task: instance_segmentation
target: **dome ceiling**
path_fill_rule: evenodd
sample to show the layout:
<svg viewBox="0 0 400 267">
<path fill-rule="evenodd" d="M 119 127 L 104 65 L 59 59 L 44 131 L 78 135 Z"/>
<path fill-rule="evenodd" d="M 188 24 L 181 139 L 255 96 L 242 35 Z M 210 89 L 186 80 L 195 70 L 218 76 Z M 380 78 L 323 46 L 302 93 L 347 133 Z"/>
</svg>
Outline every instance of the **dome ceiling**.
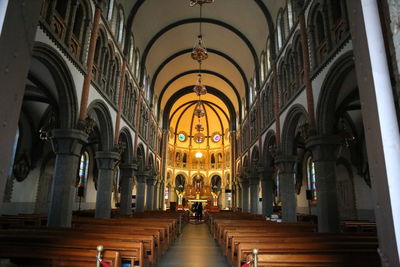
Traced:
<svg viewBox="0 0 400 267">
<path fill-rule="evenodd" d="M 170 144 L 176 143 L 178 147 L 190 149 L 188 147 L 199 148 L 209 148 L 220 147 L 222 144 L 222 140 L 228 132 L 230 119 L 228 109 L 224 103 L 217 97 L 210 94 L 201 97 L 202 100 L 200 106 L 205 112 L 205 115 L 199 119 L 195 114 L 195 110 L 199 105 L 198 97 L 193 93 L 180 98 L 173 106 L 170 118 Z M 196 128 L 196 124 L 200 124 L 205 128 L 200 133 L 204 135 L 204 141 L 200 142 L 195 142 L 194 138 L 198 132 Z M 182 133 L 185 137 L 183 139 Z"/>
</svg>

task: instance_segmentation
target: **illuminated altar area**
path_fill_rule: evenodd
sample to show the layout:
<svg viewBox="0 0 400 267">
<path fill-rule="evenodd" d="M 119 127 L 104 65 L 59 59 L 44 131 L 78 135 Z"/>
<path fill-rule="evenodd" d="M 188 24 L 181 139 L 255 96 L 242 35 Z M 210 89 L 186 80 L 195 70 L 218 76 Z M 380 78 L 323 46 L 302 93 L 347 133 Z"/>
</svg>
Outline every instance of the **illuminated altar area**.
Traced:
<svg viewBox="0 0 400 267">
<path fill-rule="evenodd" d="M 168 135 L 168 147 L 166 153 L 166 185 L 165 204 L 167 208 L 175 209 L 190 209 L 192 202 L 203 202 L 204 210 L 215 211 L 222 209 L 230 209 L 232 205 L 231 189 L 232 185 L 231 180 L 232 157 L 231 152 L 231 140 L 228 109 L 220 99 L 210 94 L 203 95 L 200 103 L 196 94 L 188 94 L 175 103 L 171 111 L 170 128 Z"/>
</svg>

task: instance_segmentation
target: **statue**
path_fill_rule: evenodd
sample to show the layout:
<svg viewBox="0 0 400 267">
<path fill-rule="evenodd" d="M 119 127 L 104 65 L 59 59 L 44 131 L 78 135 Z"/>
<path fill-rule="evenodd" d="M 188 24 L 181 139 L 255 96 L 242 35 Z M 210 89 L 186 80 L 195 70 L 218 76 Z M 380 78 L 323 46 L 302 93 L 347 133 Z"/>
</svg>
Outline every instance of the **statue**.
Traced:
<svg viewBox="0 0 400 267">
<path fill-rule="evenodd" d="M 204 184 L 204 178 L 200 175 L 199 174 L 197 175 L 193 178 L 193 184 L 195 188 L 196 195 L 196 199 L 200 199 L 200 195 L 202 188 Z"/>
</svg>

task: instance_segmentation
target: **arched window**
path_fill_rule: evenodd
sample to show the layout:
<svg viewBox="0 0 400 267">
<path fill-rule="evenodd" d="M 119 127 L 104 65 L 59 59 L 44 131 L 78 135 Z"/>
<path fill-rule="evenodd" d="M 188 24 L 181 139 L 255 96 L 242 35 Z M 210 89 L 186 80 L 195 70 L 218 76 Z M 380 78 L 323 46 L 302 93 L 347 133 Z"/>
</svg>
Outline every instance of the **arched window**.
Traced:
<svg viewBox="0 0 400 267">
<path fill-rule="evenodd" d="M 78 5 L 75 16 L 75 20 L 73 24 L 73 33 L 78 40 L 80 39 L 80 36 L 82 31 L 84 15 L 84 10 L 82 4 L 78 4 Z"/>
<path fill-rule="evenodd" d="M 110 64 L 111 48 L 108 46 L 104 53 L 102 65 L 102 76 L 101 87 L 104 91 L 106 88 L 104 87 L 106 87 L 108 79 L 108 72 L 110 68 Z"/>
<path fill-rule="evenodd" d="M 135 53 L 135 72 L 134 70 L 135 76 L 138 80 L 139 78 L 140 72 L 139 74 L 140 66 L 140 54 L 138 48 Z"/>
<path fill-rule="evenodd" d="M 183 165 L 183 168 L 186 168 L 187 160 L 187 153 L 183 153 L 183 157 L 182 161 Z M 154 130 L 155 132 L 155 129 Z"/>
<path fill-rule="evenodd" d="M 134 52 L 134 39 L 132 35 L 131 34 L 130 40 L 129 47 L 130 45 L 129 54 L 129 63 L 132 68 L 134 64 L 135 55 Z M 133 68 L 132 69 L 133 71 Z"/>
<path fill-rule="evenodd" d="M 297 72 L 298 84 L 301 85 L 304 83 L 304 76 L 303 57 L 303 53 L 301 43 L 299 39 L 299 37 L 295 43 L 295 47 L 297 59 Z"/>
<path fill-rule="evenodd" d="M 263 83 L 265 79 L 265 68 L 266 64 L 265 57 L 265 52 L 262 52 L 260 60 L 260 73 L 261 83 Z"/>
<path fill-rule="evenodd" d="M 81 154 L 80 161 L 80 162 L 77 182 L 76 189 L 77 196 L 82 197 L 84 197 L 84 193 L 86 184 L 87 182 L 89 170 L 89 155 L 87 151 L 85 151 Z"/>
<path fill-rule="evenodd" d="M 130 105 L 129 119 L 133 125 L 135 125 L 135 121 L 136 103 L 137 103 L 136 92 L 132 85 L 131 97 L 130 100 Z"/>
<path fill-rule="evenodd" d="M 308 189 L 311 195 L 311 200 L 316 202 L 317 198 L 316 177 L 315 170 L 315 166 L 311 156 L 307 158 L 307 163 L 306 161 L 307 167 L 307 181 Z"/>
<path fill-rule="evenodd" d="M 55 9 L 62 19 L 64 19 L 66 18 L 67 8 L 68 10 L 68 5 L 69 1 L 63 0 L 57 0 L 57 2 L 55 8 Z"/>
<path fill-rule="evenodd" d="M 271 86 L 267 88 L 267 97 L 268 105 L 267 103 L 268 111 L 268 118 L 267 120 L 269 124 L 273 119 L 274 117 L 274 113 L 273 96 L 273 90 Z"/>
<path fill-rule="evenodd" d="M 267 125 L 268 121 L 268 107 L 267 90 L 269 89 L 267 89 L 263 92 L 262 97 L 262 104 L 261 106 L 263 119 L 262 120 L 262 128 L 263 128 Z"/>
<path fill-rule="evenodd" d="M 71 5 L 71 15 L 69 25 L 70 29 L 69 29 L 72 33 L 69 40 L 67 40 L 71 53 L 80 61 L 83 63 L 84 57 L 84 48 L 86 40 L 88 33 L 87 27 L 85 27 L 85 21 L 90 21 L 90 17 L 88 7 L 86 6 L 84 1 L 79 0 L 76 5 Z"/>
<path fill-rule="evenodd" d="M 119 9 L 118 12 L 117 17 L 116 30 L 116 34 L 118 43 L 122 44 L 123 37 L 124 23 L 124 15 L 122 9 Z"/>
<path fill-rule="evenodd" d="M 295 16 L 293 8 L 292 0 L 288 0 L 287 6 L 288 18 L 288 22 L 289 30 L 292 29 L 292 28 L 294 24 L 294 20 Z"/>
<path fill-rule="evenodd" d="M 130 106 L 129 105 L 131 101 L 130 102 L 131 94 L 131 86 L 132 86 L 129 81 L 129 79 L 127 75 L 125 75 L 124 80 L 125 78 L 124 84 L 124 88 L 123 105 L 123 114 L 128 117 L 129 111 Z"/>
<path fill-rule="evenodd" d="M 113 82 L 111 87 L 110 96 L 111 100 L 113 101 L 115 105 L 118 105 L 119 86 L 121 69 L 120 68 L 119 60 L 116 56 L 114 60 L 115 62 L 115 68 L 113 74 Z"/>
<path fill-rule="evenodd" d="M 287 83 L 287 73 L 286 62 L 281 62 L 279 70 L 280 82 L 280 93 L 281 91 L 280 97 L 281 95 L 280 102 L 282 108 L 286 103 L 289 98 L 289 95 Z"/>
<path fill-rule="evenodd" d="M 341 4 L 342 4 L 340 0 L 336 0 L 338 1 L 332 1 L 331 4 L 331 9 L 333 22 L 336 23 L 340 20 L 342 19 L 342 11 Z"/>
<path fill-rule="evenodd" d="M 281 194 L 280 189 L 281 191 L 280 182 L 280 178 L 279 169 L 276 173 L 275 180 L 276 191 L 275 192 L 274 203 L 275 205 L 279 205 L 281 201 Z"/>
<path fill-rule="evenodd" d="M 317 13 L 316 18 L 317 36 L 316 34 L 317 40 L 317 44 L 318 46 L 322 44 L 325 40 L 326 39 L 324 25 L 324 21 L 323 16 L 321 11 L 320 11 L 318 12 Z"/>
<path fill-rule="evenodd" d="M 250 93 L 249 97 L 250 101 L 250 106 L 253 102 L 254 96 L 254 90 L 253 86 L 254 87 L 253 83 L 253 79 L 251 79 L 249 83 L 250 85 L 250 90 L 249 95 Z"/>
<path fill-rule="evenodd" d="M 113 188 L 113 199 L 116 206 L 117 207 L 119 206 L 120 198 L 120 180 L 121 176 L 120 174 L 120 170 L 119 166 L 117 166 L 114 171 Z"/>
<path fill-rule="evenodd" d="M 281 11 L 278 15 L 277 20 L 277 40 L 278 50 L 280 50 L 282 48 L 284 36 L 283 30 L 284 30 L 282 14 L 282 12 Z"/>
<path fill-rule="evenodd" d="M 297 73 L 296 69 L 297 67 L 297 63 L 293 54 L 293 52 L 291 49 L 288 54 L 288 74 L 289 94 L 292 95 L 295 93 L 298 88 L 297 87 Z"/>
<path fill-rule="evenodd" d="M 339 43 L 346 35 L 348 31 L 347 23 L 345 14 L 346 6 L 345 1 L 341 0 L 336 0 L 338 1 L 330 1 L 330 7 L 329 9 L 331 13 L 332 22 L 332 39 L 335 43 Z"/>
<path fill-rule="evenodd" d="M 270 47 L 270 40 L 268 36 L 266 46 L 266 73 L 268 73 L 270 71 L 271 67 L 270 56 L 271 58 Z"/>
<path fill-rule="evenodd" d="M 112 19 L 114 4 L 114 0 L 110 0 L 108 5 L 107 12 L 107 19 L 110 21 Z"/>
</svg>

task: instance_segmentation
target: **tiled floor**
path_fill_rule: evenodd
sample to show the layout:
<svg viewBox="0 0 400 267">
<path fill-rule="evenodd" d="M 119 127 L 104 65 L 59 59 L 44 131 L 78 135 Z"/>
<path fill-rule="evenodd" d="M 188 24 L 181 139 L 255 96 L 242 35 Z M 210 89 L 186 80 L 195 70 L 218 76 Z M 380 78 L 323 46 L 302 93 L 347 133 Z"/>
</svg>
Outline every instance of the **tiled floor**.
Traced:
<svg viewBox="0 0 400 267">
<path fill-rule="evenodd" d="M 182 233 L 168 250 L 162 257 L 157 267 L 230 267 L 226 259 L 223 255 L 221 249 L 211 236 L 208 228 L 206 224 L 197 224 L 199 225 L 187 224 Z"/>
</svg>

